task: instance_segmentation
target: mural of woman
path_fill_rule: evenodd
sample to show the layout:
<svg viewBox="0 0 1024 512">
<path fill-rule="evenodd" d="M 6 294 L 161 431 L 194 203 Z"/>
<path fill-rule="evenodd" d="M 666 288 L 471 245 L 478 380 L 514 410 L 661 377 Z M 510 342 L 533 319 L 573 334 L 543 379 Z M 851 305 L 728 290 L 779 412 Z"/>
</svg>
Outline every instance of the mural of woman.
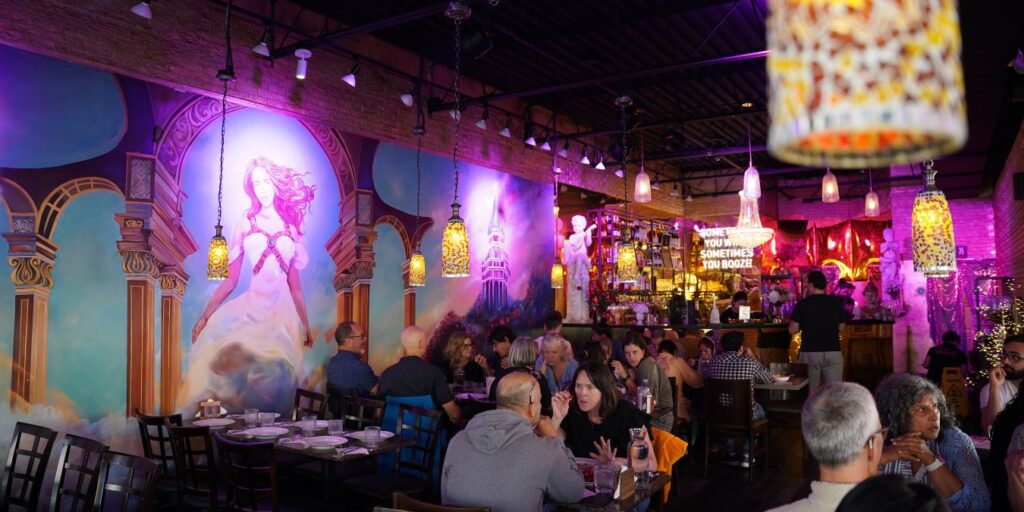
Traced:
<svg viewBox="0 0 1024 512">
<path fill-rule="evenodd" d="M 205 309 L 192 329 L 192 346 L 180 396 L 179 409 L 189 413 L 199 401 L 214 397 L 228 410 L 240 410 L 247 407 L 284 413 L 290 410 L 302 358 L 301 345 L 311 348 L 313 340 L 300 283 L 300 272 L 308 262 L 307 250 L 302 242 L 304 217 L 314 197 L 315 187 L 305 185 L 301 173 L 287 167 L 279 166 L 262 156 L 250 161 L 244 175 L 243 188 L 250 201 L 250 208 L 233 224 L 229 242 L 230 276 L 217 287 Z M 244 263 L 252 270 L 249 287 L 236 297 L 224 302 L 236 290 Z"/>
</svg>

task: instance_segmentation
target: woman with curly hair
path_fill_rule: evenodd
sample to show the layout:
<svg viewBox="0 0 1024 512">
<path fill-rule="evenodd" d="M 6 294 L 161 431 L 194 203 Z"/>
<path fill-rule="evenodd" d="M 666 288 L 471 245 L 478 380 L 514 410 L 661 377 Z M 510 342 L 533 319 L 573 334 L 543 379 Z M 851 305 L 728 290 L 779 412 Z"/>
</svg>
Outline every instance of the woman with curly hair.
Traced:
<svg viewBox="0 0 1024 512">
<path fill-rule="evenodd" d="M 876 388 L 875 399 L 882 424 L 889 428 L 890 443 L 882 455 L 882 473 L 901 476 L 912 481 L 928 484 L 945 500 L 953 512 L 982 512 L 990 510 L 990 498 L 979 459 L 970 438 L 955 426 L 943 394 L 935 384 L 919 376 L 908 374 L 893 374 L 884 379 Z"/>
<path fill-rule="evenodd" d="M 459 383 L 456 374 L 461 372 L 463 382 L 485 383 L 485 377 L 490 374 L 486 358 L 479 354 L 475 354 L 475 347 L 472 338 L 465 331 L 456 331 L 450 335 L 443 351 L 443 360 L 438 362 L 437 366 L 444 372 L 448 383 Z"/>
</svg>

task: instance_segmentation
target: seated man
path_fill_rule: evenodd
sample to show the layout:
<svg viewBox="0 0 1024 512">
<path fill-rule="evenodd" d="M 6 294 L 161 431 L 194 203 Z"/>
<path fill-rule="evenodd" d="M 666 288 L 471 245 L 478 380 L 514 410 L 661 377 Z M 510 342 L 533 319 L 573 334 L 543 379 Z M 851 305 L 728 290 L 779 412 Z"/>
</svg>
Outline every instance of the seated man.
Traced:
<svg viewBox="0 0 1024 512">
<path fill-rule="evenodd" d="M 478 414 L 450 442 L 444 462 L 441 488 L 443 504 L 447 506 L 472 507 L 488 507 L 495 512 L 541 511 L 546 496 L 555 501 L 566 503 L 578 502 L 584 495 L 584 479 L 572 455 L 559 437 L 539 437 L 534 430 L 540 421 L 541 395 L 538 380 L 528 373 L 510 373 L 497 383 L 497 409 Z"/>
<path fill-rule="evenodd" d="M 720 343 L 724 352 L 713 357 L 706 366 L 705 377 L 710 379 L 727 380 L 751 380 L 751 389 L 754 384 L 768 384 L 773 382 L 770 372 L 756 360 L 751 350 L 743 345 L 744 337 L 743 332 L 731 331 L 722 335 Z M 766 414 L 762 406 L 756 401 L 753 388 L 751 391 L 751 404 L 754 421 L 765 418 Z M 745 445 L 742 459 L 737 462 L 742 466 L 747 468 L 750 463 L 747 450 Z M 726 443 L 726 450 L 730 457 L 734 456 L 733 439 L 728 439 Z M 736 463 L 729 460 L 730 465 Z"/>
<path fill-rule="evenodd" d="M 869 391 L 858 384 L 845 382 L 825 384 L 814 392 L 803 406 L 801 413 L 801 429 L 807 448 L 819 463 L 819 480 L 811 482 L 811 494 L 806 498 L 776 509 L 770 512 L 833 512 L 846 494 L 862 481 L 878 473 L 877 468 L 881 459 L 885 437 L 874 400 Z"/>
<path fill-rule="evenodd" d="M 329 395 L 354 395 L 362 397 L 368 397 L 376 391 L 378 379 L 369 365 L 361 360 L 361 354 L 365 352 L 366 340 L 362 327 L 352 322 L 344 322 L 339 324 L 335 332 L 335 338 L 338 349 L 337 353 L 331 358 L 327 366 L 327 384 Z"/>
<path fill-rule="evenodd" d="M 461 412 L 448 385 L 444 374 L 440 369 L 424 360 L 427 346 L 427 336 L 425 331 L 417 326 L 409 326 L 402 330 L 400 337 L 404 355 L 398 362 L 384 370 L 380 377 L 378 396 L 385 397 L 389 396 L 404 397 L 430 395 L 434 402 L 435 407 L 444 410 L 452 424 L 458 424 L 461 419 Z"/>
</svg>

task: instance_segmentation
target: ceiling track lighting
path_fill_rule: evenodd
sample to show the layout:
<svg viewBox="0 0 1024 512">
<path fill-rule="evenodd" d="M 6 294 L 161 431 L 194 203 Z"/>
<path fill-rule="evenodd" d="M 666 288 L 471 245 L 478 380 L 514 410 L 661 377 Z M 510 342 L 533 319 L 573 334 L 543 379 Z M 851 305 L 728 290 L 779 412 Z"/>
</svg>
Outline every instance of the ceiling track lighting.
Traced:
<svg viewBox="0 0 1024 512">
<path fill-rule="evenodd" d="M 550 138 L 546 138 L 544 142 L 540 145 L 540 149 L 544 151 L 551 151 L 551 149 Z"/>
<path fill-rule="evenodd" d="M 599 155 L 599 160 L 595 168 L 599 170 L 605 170 L 606 168 L 604 162 L 604 155 L 602 151 Z"/>
<path fill-rule="evenodd" d="M 416 96 L 418 95 L 418 87 L 414 86 L 411 90 L 407 92 L 400 95 L 400 100 L 404 106 L 411 108 L 414 105 Z"/>
<path fill-rule="evenodd" d="M 511 116 L 507 115 L 505 126 L 499 131 L 499 135 L 505 138 L 511 138 L 512 136 L 511 130 L 512 124 Z"/>
<path fill-rule="evenodd" d="M 489 118 L 489 109 L 485 108 L 481 117 L 475 124 L 478 129 L 485 130 L 487 129 L 487 122 Z"/>
<path fill-rule="evenodd" d="M 591 162 L 590 162 L 588 154 L 588 148 L 584 145 L 582 156 L 579 162 L 583 165 L 590 165 Z"/>
<path fill-rule="evenodd" d="M 132 13 L 136 14 L 136 15 L 146 19 L 152 19 L 152 13 L 150 5 L 151 0 L 144 0 L 134 5 L 131 9 L 130 9 Z"/>
<path fill-rule="evenodd" d="M 680 197 L 681 193 L 679 188 L 678 183 L 673 183 L 673 186 L 671 191 L 670 194 L 671 197 Z"/>
<path fill-rule="evenodd" d="M 531 132 L 525 140 L 524 139 L 524 144 L 532 147 L 536 147 L 537 145 L 536 139 L 532 133 Z"/>
<path fill-rule="evenodd" d="M 272 35 L 272 28 L 269 24 L 265 25 L 264 30 L 259 43 L 252 48 L 252 52 L 266 58 L 270 58 L 271 54 L 270 47 Z"/>
<path fill-rule="evenodd" d="M 659 179 L 655 178 L 651 183 L 651 189 L 654 190 L 660 190 L 660 183 Z"/>
<path fill-rule="evenodd" d="M 303 80 L 307 77 L 307 59 L 311 58 L 312 54 L 311 50 L 303 48 L 295 50 L 294 55 L 298 60 L 296 64 L 296 79 Z"/>
<path fill-rule="evenodd" d="M 349 73 L 342 77 L 342 81 L 354 89 L 357 85 L 357 78 L 356 78 L 360 71 L 360 66 L 357 62 L 356 64 L 354 64 Z"/>
<path fill-rule="evenodd" d="M 558 155 L 559 157 L 566 158 L 568 157 L 569 145 L 568 141 L 566 141 L 563 145 L 563 147 L 559 150 Z"/>
</svg>

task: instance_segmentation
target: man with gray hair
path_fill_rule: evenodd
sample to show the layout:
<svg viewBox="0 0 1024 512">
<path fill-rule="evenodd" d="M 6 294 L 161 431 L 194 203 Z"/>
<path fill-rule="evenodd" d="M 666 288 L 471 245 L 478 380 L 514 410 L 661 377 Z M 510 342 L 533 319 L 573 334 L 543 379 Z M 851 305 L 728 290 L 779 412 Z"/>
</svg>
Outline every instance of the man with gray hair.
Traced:
<svg viewBox="0 0 1024 512">
<path fill-rule="evenodd" d="M 444 462 L 441 485 L 442 503 L 447 506 L 472 507 L 488 507 L 494 512 L 542 511 L 545 495 L 555 502 L 574 503 L 583 497 L 584 479 L 572 456 L 560 437 L 540 437 L 534 431 L 540 421 L 541 386 L 530 373 L 509 373 L 497 383 L 497 409 L 478 414 L 450 441 Z"/>
<path fill-rule="evenodd" d="M 819 464 L 820 479 L 811 483 L 811 494 L 806 498 L 773 510 L 770 512 L 833 512 L 846 494 L 862 481 L 876 474 L 881 458 L 886 431 L 881 425 L 878 412 L 871 393 L 861 385 L 847 382 L 837 382 L 823 385 L 810 396 L 801 411 L 801 430 L 807 447 Z"/>
</svg>

